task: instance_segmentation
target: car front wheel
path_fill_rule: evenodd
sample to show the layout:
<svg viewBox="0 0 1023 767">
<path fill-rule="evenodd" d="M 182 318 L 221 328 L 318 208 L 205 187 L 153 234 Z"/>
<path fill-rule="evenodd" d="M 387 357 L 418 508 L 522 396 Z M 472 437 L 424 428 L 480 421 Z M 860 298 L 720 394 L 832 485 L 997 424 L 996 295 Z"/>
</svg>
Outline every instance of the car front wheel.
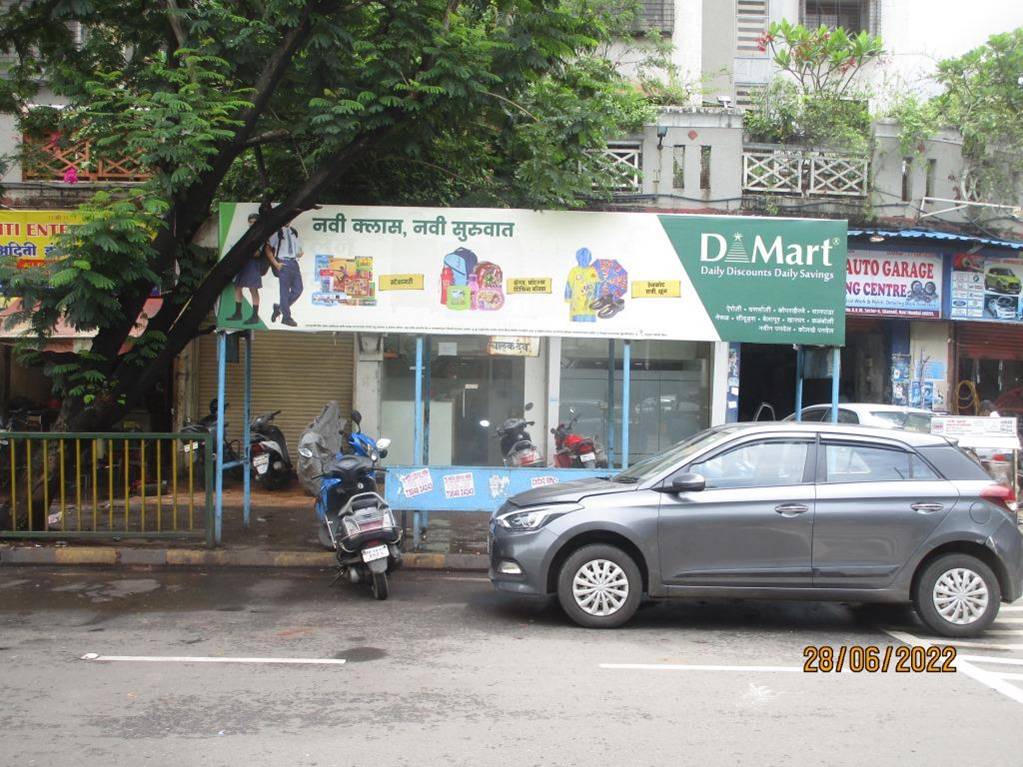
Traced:
<svg viewBox="0 0 1023 767">
<path fill-rule="evenodd" d="M 603 544 L 587 545 L 574 553 L 562 564 L 558 580 L 558 596 L 562 608 L 573 621 L 587 628 L 614 628 L 622 625 L 632 617 L 639 605 L 642 589 L 642 578 L 638 567 L 630 556 L 617 547 Z"/>
<path fill-rule="evenodd" d="M 964 554 L 947 554 L 936 559 L 927 566 L 918 580 L 914 595 L 914 607 L 924 623 L 938 635 L 949 637 L 966 637 L 978 635 L 991 625 L 997 615 L 1001 599 L 1000 585 L 991 568 L 975 557 Z"/>
</svg>

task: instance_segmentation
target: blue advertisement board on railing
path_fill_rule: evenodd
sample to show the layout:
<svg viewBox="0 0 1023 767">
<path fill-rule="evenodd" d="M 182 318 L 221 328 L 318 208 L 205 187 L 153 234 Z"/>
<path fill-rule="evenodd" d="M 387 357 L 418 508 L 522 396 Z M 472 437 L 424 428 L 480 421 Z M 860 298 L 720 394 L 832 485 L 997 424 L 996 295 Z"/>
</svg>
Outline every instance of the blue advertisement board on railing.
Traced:
<svg viewBox="0 0 1023 767">
<path fill-rule="evenodd" d="M 386 500 L 391 507 L 400 511 L 465 511 L 492 512 L 513 495 L 532 489 L 590 477 L 607 476 L 614 471 L 607 469 L 517 468 L 448 466 L 438 467 L 416 466 L 390 466 L 388 470 L 385 492 Z"/>
</svg>

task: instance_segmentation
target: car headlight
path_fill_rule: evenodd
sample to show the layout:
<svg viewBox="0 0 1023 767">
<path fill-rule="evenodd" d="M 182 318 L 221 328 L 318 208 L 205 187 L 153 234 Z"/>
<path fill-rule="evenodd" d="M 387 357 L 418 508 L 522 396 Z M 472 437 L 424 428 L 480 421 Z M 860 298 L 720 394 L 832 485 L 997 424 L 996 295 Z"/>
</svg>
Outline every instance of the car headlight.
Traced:
<svg viewBox="0 0 1023 767">
<path fill-rule="evenodd" d="M 551 520 L 569 512 L 581 509 L 580 505 L 566 504 L 558 504 L 546 506 L 539 506 L 508 512 L 497 516 L 495 521 L 498 525 L 507 529 L 524 531 L 537 529 Z"/>
</svg>

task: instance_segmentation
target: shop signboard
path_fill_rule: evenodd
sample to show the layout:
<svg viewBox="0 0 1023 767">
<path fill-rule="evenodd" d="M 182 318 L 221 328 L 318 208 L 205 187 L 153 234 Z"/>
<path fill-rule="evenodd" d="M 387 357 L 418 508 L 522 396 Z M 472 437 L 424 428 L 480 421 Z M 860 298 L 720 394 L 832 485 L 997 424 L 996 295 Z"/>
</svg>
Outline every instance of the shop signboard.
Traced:
<svg viewBox="0 0 1023 767">
<path fill-rule="evenodd" d="M 292 249 L 302 254 L 279 280 L 270 272 L 263 276 L 257 327 L 303 331 L 351 331 L 510 336 L 558 336 L 843 345 L 847 222 L 829 220 L 595 212 L 544 212 L 502 209 L 403 208 L 330 206 L 302 214 L 277 236 L 285 256 Z M 256 204 L 232 203 L 221 206 L 220 246 L 222 255 L 245 233 Z M 220 328 L 251 328 L 248 290 L 238 308 L 233 286 L 224 291 L 217 314 Z M 301 294 L 279 317 L 273 312 L 282 294 L 293 298 L 300 278 Z"/>
<path fill-rule="evenodd" d="M 941 316 L 942 298 L 942 259 L 940 255 L 890 251 L 851 250 L 848 255 L 846 286 L 846 304 L 848 313 L 887 317 L 922 318 L 937 318 Z"/>
<path fill-rule="evenodd" d="M 950 317 L 956 319 L 998 322 L 1020 322 L 1023 317 L 1023 299 L 1020 294 L 1023 289 L 1023 259 L 984 256 L 968 253 L 956 253 L 953 260 L 950 295 L 951 301 Z"/>
<path fill-rule="evenodd" d="M 962 446 L 973 449 L 995 449 L 1018 450 L 1020 446 L 1017 428 L 1017 417 L 977 416 L 935 416 L 931 422 L 931 433 L 954 439 Z"/>
<path fill-rule="evenodd" d="M 0 256 L 15 257 L 18 269 L 41 264 L 55 252 L 55 239 L 70 227 L 80 222 L 79 214 L 73 211 L 51 210 L 0 210 Z"/>
</svg>

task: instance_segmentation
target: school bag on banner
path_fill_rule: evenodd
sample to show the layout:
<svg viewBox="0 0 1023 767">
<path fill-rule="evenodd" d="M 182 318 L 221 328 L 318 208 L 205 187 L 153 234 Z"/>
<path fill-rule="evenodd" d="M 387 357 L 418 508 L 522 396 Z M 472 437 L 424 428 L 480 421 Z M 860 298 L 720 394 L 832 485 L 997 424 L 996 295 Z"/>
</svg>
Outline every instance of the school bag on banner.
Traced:
<svg viewBox="0 0 1023 767">
<path fill-rule="evenodd" d="M 474 272 L 478 289 L 476 300 L 477 310 L 499 310 L 504 304 L 503 286 L 503 272 L 497 264 L 487 261 L 483 261 L 476 266 Z"/>
<path fill-rule="evenodd" d="M 452 273 L 452 285 L 468 285 L 468 277 L 475 271 L 478 261 L 476 254 L 464 247 L 460 247 L 451 253 L 447 254 L 444 258 L 444 266 L 450 268 Z"/>
</svg>

